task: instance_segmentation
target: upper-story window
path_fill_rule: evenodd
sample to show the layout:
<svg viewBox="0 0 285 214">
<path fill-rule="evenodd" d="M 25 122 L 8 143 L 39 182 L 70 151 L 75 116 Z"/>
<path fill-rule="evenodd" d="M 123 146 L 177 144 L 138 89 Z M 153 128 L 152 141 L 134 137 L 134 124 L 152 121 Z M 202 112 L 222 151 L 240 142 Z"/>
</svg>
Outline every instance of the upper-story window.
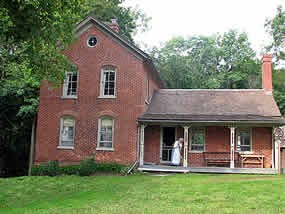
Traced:
<svg viewBox="0 0 285 214">
<path fill-rule="evenodd" d="M 87 43 L 88 47 L 95 47 L 97 43 L 97 39 L 96 36 L 92 35 L 93 36 L 89 36 L 87 40 Z"/>
<path fill-rule="evenodd" d="M 69 148 L 73 148 L 74 146 L 74 138 L 75 122 L 74 118 L 70 116 L 65 116 L 61 118 L 60 123 L 60 138 L 59 147 Z"/>
<path fill-rule="evenodd" d="M 116 94 L 116 74 L 115 67 L 111 66 L 104 66 L 102 69 L 101 75 L 100 92 L 100 97 L 114 98 Z"/>
<path fill-rule="evenodd" d="M 63 88 L 63 97 L 77 97 L 78 87 L 78 72 L 76 71 L 72 72 L 66 72 L 65 74 L 65 78 Z"/>
</svg>

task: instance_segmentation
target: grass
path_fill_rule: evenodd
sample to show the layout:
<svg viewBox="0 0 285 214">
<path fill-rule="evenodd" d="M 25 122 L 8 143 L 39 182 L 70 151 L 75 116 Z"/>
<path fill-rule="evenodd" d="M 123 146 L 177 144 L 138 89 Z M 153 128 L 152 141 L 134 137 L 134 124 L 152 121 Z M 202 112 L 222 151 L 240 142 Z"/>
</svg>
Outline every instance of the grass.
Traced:
<svg viewBox="0 0 285 214">
<path fill-rule="evenodd" d="M 154 176 L 137 174 L 129 176 L 93 176 L 87 177 L 71 176 L 49 177 L 20 177 L 16 178 L 0 179 L 0 213 L 206 213 L 280 213 L 285 212 L 285 176 L 275 175 L 222 175 L 200 174 L 172 174 L 168 176 Z"/>
</svg>

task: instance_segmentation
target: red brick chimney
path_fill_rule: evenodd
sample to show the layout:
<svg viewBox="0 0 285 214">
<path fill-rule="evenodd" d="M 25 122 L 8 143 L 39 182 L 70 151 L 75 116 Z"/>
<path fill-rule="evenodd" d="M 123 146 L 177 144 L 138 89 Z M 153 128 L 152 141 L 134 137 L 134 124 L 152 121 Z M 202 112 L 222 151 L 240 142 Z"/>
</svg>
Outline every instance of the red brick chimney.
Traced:
<svg viewBox="0 0 285 214">
<path fill-rule="evenodd" d="M 111 23 L 109 25 L 110 28 L 117 33 L 119 33 L 119 26 L 117 20 L 118 19 L 111 19 Z"/>
<path fill-rule="evenodd" d="M 265 54 L 262 59 L 263 63 L 262 64 L 262 87 L 265 92 L 269 94 L 272 94 L 273 89 L 272 82 L 272 63 L 271 65 L 272 59 L 272 55 L 268 54 Z"/>
</svg>

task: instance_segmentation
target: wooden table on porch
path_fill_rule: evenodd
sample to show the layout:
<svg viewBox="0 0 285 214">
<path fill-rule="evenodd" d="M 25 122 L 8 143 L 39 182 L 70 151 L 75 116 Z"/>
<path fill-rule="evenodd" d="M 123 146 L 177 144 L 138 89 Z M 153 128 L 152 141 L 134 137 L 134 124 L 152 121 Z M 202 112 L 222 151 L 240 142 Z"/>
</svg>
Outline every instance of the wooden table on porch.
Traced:
<svg viewBox="0 0 285 214">
<path fill-rule="evenodd" d="M 264 168 L 264 155 L 252 154 L 242 154 L 240 155 L 241 157 L 241 166 L 243 169 L 244 165 L 245 164 L 260 164 L 261 168 Z"/>
</svg>

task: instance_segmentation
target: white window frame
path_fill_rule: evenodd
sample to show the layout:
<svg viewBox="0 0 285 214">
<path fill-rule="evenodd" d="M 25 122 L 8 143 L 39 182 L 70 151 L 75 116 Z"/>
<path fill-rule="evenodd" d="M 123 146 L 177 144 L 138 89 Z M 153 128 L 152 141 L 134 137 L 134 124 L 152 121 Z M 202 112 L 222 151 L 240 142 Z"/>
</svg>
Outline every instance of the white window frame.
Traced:
<svg viewBox="0 0 285 214">
<path fill-rule="evenodd" d="M 203 127 L 193 127 L 192 129 L 191 127 L 189 138 L 190 138 L 189 143 L 190 141 L 189 148 L 189 152 L 194 153 L 201 153 L 205 152 L 206 146 L 206 141 L 205 128 Z M 192 150 L 192 145 L 199 145 L 197 144 L 193 144 L 193 142 L 192 138 L 194 133 L 202 133 L 204 135 L 204 139 L 203 150 Z"/>
<path fill-rule="evenodd" d="M 110 116 L 102 116 L 104 117 L 100 117 L 98 120 L 97 141 L 97 145 L 96 150 L 113 151 L 114 151 L 114 135 L 115 127 L 114 118 Z M 112 121 L 112 147 L 100 147 L 100 136 L 101 124 L 103 119 L 111 119 Z"/>
<path fill-rule="evenodd" d="M 235 140 L 236 144 L 235 148 L 237 151 L 238 141 L 239 133 L 242 131 L 246 130 L 249 131 L 250 139 L 250 151 L 240 151 L 242 150 L 238 151 L 238 152 L 242 154 L 251 154 L 253 153 L 252 146 L 252 128 L 244 127 L 239 127 L 241 128 L 237 128 L 236 131 L 236 142 Z M 240 146 L 241 148 L 241 145 Z"/>
<path fill-rule="evenodd" d="M 57 147 L 57 148 L 62 149 L 74 149 L 75 141 L 75 127 L 76 121 L 75 123 L 75 118 L 71 116 L 62 116 L 60 119 L 60 128 L 59 143 Z M 62 145 L 62 132 L 64 121 L 64 119 L 72 119 L 73 121 L 73 144 L 72 146 L 68 146 Z"/>
<path fill-rule="evenodd" d="M 65 72 L 65 77 L 63 85 L 62 98 L 69 98 L 73 99 L 78 97 L 78 87 L 79 73 L 80 72 L 76 71 L 77 79 L 76 84 L 77 82 L 76 87 L 77 85 L 76 91 L 76 95 L 67 95 L 68 87 L 69 80 L 68 82 L 67 77 L 68 74 L 73 74 L 73 72 Z"/>
<path fill-rule="evenodd" d="M 100 94 L 99 98 L 116 98 L 116 68 L 114 66 L 103 66 L 103 68 L 101 70 L 100 88 Z M 104 77 L 105 77 L 104 73 L 106 72 L 113 72 L 115 74 L 114 79 L 114 95 L 105 95 L 104 92 L 105 86 L 105 82 Z M 109 69 L 112 67 L 113 69 L 114 70 Z"/>
</svg>

